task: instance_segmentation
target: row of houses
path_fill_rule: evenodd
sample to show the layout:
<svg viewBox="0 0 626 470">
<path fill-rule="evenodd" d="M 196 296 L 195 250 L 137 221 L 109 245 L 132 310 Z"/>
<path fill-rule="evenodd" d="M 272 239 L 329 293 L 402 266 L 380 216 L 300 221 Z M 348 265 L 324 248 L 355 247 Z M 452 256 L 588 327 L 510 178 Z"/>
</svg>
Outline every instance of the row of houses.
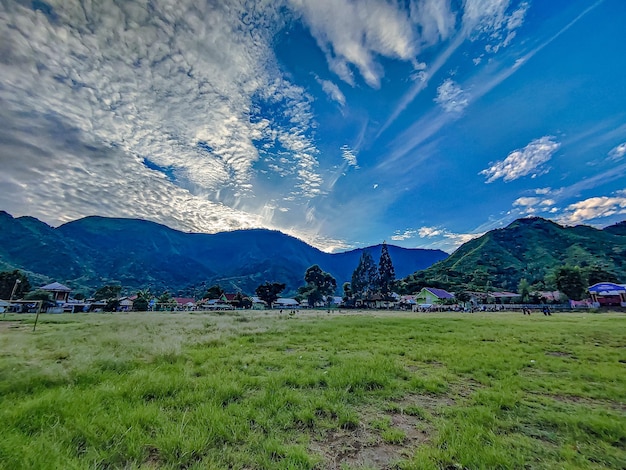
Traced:
<svg viewBox="0 0 626 470">
<path fill-rule="evenodd" d="M 521 302 L 520 294 L 509 292 L 468 292 L 464 302 L 457 301 L 454 294 L 438 288 L 425 287 L 416 295 L 404 295 L 393 294 L 389 300 L 378 297 L 357 301 L 354 307 L 361 308 L 420 310 L 428 310 L 438 306 L 455 304 L 457 306 L 476 308 L 487 305 L 495 305 L 516 304 Z M 238 294 L 223 294 L 220 299 L 206 299 L 196 300 L 192 298 L 174 297 L 166 304 L 160 304 L 155 297 L 148 302 L 148 310 L 172 310 L 183 311 L 206 310 L 231 310 L 240 307 Z M 50 295 L 53 304 L 46 307 L 48 313 L 103 311 L 107 305 L 107 300 L 96 301 L 92 299 L 78 300 L 70 297 L 71 289 L 57 282 L 40 287 Z M 626 306 L 626 284 L 598 283 L 588 288 L 590 299 L 579 302 L 570 302 L 571 307 L 581 307 Z M 276 309 L 290 310 L 309 307 L 306 301 L 300 302 L 292 298 L 280 298 L 271 306 Z M 36 307 L 27 301 L 20 300 L 12 302 L 0 301 L 0 312 L 10 308 L 19 311 L 27 311 Z M 558 290 L 533 293 L 543 303 L 557 303 L 565 301 L 563 296 Z M 117 298 L 117 311 L 131 311 L 137 296 Z M 321 304 L 315 306 L 346 307 L 341 297 L 329 297 Z M 266 309 L 268 305 L 258 297 L 252 296 L 248 304 L 250 308 L 258 310 Z"/>
</svg>

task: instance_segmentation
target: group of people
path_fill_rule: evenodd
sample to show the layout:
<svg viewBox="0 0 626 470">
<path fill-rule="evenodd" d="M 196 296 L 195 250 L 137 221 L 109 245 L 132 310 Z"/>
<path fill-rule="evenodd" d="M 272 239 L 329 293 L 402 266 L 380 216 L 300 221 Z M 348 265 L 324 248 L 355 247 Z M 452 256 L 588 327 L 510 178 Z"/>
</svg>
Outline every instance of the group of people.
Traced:
<svg viewBox="0 0 626 470">
<path fill-rule="evenodd" d="M 551 316 L 551 310 L 549 306 L 545 305 L 542 308 L 542 312 L 544 315 L 545 316 Z M 529 315 L 529 317 L 531 313 L 531 309 L 525 306 L 522 309 L 524 315 Z"/>
</svg>

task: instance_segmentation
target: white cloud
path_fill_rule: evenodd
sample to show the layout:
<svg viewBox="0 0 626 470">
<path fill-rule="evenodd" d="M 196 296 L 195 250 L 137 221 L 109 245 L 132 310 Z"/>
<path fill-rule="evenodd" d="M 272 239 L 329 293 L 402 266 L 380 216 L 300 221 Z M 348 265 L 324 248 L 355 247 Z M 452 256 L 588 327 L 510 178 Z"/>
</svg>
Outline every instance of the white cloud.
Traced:
<svg viewBox="0 0 626 470">
<path fill-rule="evenodd" d="M 417 233 L 417 231 L 415 230 L 408 229 L 403 232 L 401 231 L 396 231 L 391 237 L 392 240 L 397 241 L 401 241 L 413 238 Z"/>
<path fill-rule="evenodd" d="M 619 160 L 626 155 L 626 142 L 617 146 L 610 151 L 608 155 L 613 160 Z"/>
<path fill-rule="evenodd" d="M 351 149 L 346 145 L 345 145 L 341 147 L 342 152 L 342 156 L 344 160 L 348 165 L 353 167 L 358 168 L 357 156 L 355 150 Z"/>
<path fill-rule="evenodd" d="M 430 227 L 424 226 L 424 227 L 419 228 L 418 233 L 421 238 L 429 238 L 442 235 L 443 231 L 442 230 L 435 227 Z"/>
<path fill-rule="evenodd" d="M 300 15 L 326 56 L 330 69 L 351 86 L 355 84 L 353 67 L 357 69 L 365 82 L 371 87 L 378 88 L 384 71 L 376 56 L 380 56 L 407 61 L 414 61 L 416 56 L 415 35 L 412 24 L 406 12 L 395 3 L 378 0 L 363 0 L 356 2 L 349 0 L 288 0 L 291 7 Z"/>
<path fill-rule="evenodd" d="M 551 159 L 552 156 L 561 145 L 552 136 L 545 136 L 530 142 L 525 148 L 516 150 L 509 154 L 505 160 L 497 162 L 488 168 L 479 173 L 487 177 L 486 183 L 490 183 L 500 178 L 507 182 L 511 181 L 530 174 L 536 175 L 542 165 Z"/>
<path fill-rule="evenodd" d="M 535 213 L 550 211 L 556 202 L 552 199 L 545 199 L 538 197 L 520 197 L 513 202 L 513 206 L 520 208 L 520 212 L 524 215 L 537 214 Z"/>
<path fill-rule="evenodd" d="M 451 8 L 450 2 L 446 0 L 416 0 L 410 2 L 410 17 L 413 22 L 418 25 L 421 33 L 420 40 L 426 45 L 430 45 L 446 39 L 453 33 L 456 21 L 456 15 Z"/>
<path fill-rule="evenodd" d="M 437 97 L 433 100 L 436 102 L 447 112 L 460 113 L 468 106 L 469 101 L 465 93 L 460 86 L 448 77 L 437 89 Z"/>
<path fill-rule="evenodd" d="M 485 233 L 450 233 L 450 232 L 443 235 L 450 241 L 452 246 L 457 247 L 468 242 L 483 235 Z"/>
<path fill-rule="evenodd" d="M 626 214 L 626 198 L 622 192 L 618 192 L 616 196 L 610 197 L 605 196 L 588 198 L 569 205 L 565 210 L 559 219 L 560 222 L 567 224 L 574 224 L 620 214 Z"/>
<path fill-rule="evenodd" d="M 540 195 L 545 195 L 550 194 L 552 190 L 552 189 L 548 187 L 546 188 L 539 188 L 535 189 L 535 194 Z"/>
<path fill-rule="evenodd" d="M 415 239 L 419 236 L 420 241 L 413 242 L 413 246 L 430 249 L 439 249 L 450 253 L 455 250 L 461 245 L 476 238 L 482 236 L 485 232 L 477 233 L 456 233 L 442 227 L 428 226 L 423 226 L 417 229 L 409 228 L 402 230 L 396 230 L 390 238 L 394 241 L 399 242 Z"/>
<path fill-rule="evenodd" d="M 285 18 L 273 2 L 258 2 L 253 10 L 245 1 L 209 2 L 163 0 L 147 9 L 145 2 L 104 0 L 90 3 L 51 1 L 55 19 L 16 2 L 0 3 L 0 28 L 3 32 L 0 84 L 0 101 L 5 112 L 1 124 L 10 123 L 21 140 L 19 148 L 32 145 L 27 130 L 53 116 L 67 131 L 76 133 L 65 144 L 113 149 L 99 154 L 104 161 L 88 167 L 90 177 L 107 182 L 112 188 L 125 178 L 116 168 L 125 168 L 141 181 L 142 192 L 115 191 L 106 196 L 95 191 L 100 203 L 77 197 L 72 207 L 63 206 L 60 219 L 96 213 L 116 215 L 106 207 L 124 206 L 123 215 L 151 218 L 162 217 L 162 222 L 190 230 L 213 231 L 224 228 L 213 219 L 227 220 L 226 227 L 261 225 L 261 198 L 256 199 L 260 171 L 277 172 L 300 201 L 322 194 L 322 180 L 314 134 L 315 123 L 311 107 L 313 98 L 282 75 L 273 52 L 273 36 Z M 46 179 L 54 180 L 86 164 L 63 156 L 73 150 L 61 147 Z M 38 197 L 64 198 L 61 186 L 52 184 L 49 193 L 31 192 L 20 204 L 48 204 Z M 186 214 L 185 201 L 189 201 L 189 219 L 183 222 L 168 214 Z M 171 190 L 172 198 L 158 198 L 155 193 Z M 265 162 L 267 151 L 283 158 Z M 261 114 L 260 105 L 269 105 L 273 112 Z M 161 202 L 156 206 L 149 204 L 143 194 Z M 33 161 L 31 172 L 35 175 L 41 165 Z M 284 195 L 283 186 L 268 189 Z M 99 203 L 103 211 L 94 211 Z M 151 169 L 142 164 L 145 158 Z"/>
<path fill-rule="evenodd" d="M 500 48 L 505 47 L 512 41 L 516 34 L 516 30 L 523 24 L 529 6 L 529 2 L 521 2 L 514 10 L 509 13 L 512 1 L 508 0 L 465 0 L 463 19 L 463 24 L 467 35 L 474 38 L 482 36 L 486 36 L 494 42 L 487 45 L 486 50 L 493 53 L 497 52 Z"/>
<path fill-rule="evenodd" d="M 328 80 L 324 80 L 317 77 L 315 78 L 321 86 L 323 90 L 328 96 L 332 100 L 336 102 L 342 106 L 344 106 L 346 102 L 345 96 L 344 95 L 336 84 Z"/>
<path fill-rule="evenodd" d="M 457 29 L 457 33 L 452 36 L 447 46 L 428 67 L 423 75 L 424 80 L 417 81 L 403 96 L 381 128 L 378 134 L 380 136 L 400 115 L 415 99 L 420 93 L 428 87 L 428 78 L 435 76 L 462 44 L 468 39 L 475 39 L 486 36 L 490 38 L 494 43 L 489 46 L 491 52 L 495 52 L 500 48 L 508 45 L 515 35 L 515 30 L 521 26 L 528 6 L 528 2 L 523 2 L 511 13 L 507 16 L 507 11 L 511 5 L 511 0 L 465 0 L 462 5 L 461 24 Z M 449 2 L 442 1 L 446 6 Z M 473 63 L 478 64 L 479 60 Z M 500 81 L 504 79 L 504 74 Z"/>
<path fill-rule="evenodd" d="M 483 233 L 458 233 L 452 232 L 444 228 L 424 226 L 417 230 L 417 234 L 422 238 L 429 239 L 437 239 L 437 240 L 427 245 L 428 248 L 438 248 L 448 252 L 453 251 L 461 245 L 470 241 L 483 235 Z"/>
</svg>

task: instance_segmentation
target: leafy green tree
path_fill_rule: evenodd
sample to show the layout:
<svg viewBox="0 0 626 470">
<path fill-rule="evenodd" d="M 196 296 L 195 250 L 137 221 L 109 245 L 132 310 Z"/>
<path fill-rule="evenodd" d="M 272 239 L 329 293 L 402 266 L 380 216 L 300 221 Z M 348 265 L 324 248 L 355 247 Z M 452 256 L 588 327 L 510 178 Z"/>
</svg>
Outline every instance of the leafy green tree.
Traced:
<svg viewBox="0 0 626 470">
<path fill-rule="evenodd" d="M 149 304 L 152 295 L 149 289 L 145 289 L 137 292 L 137 298 L 133 302 L 133 310 L 138 311 L 147 311 Z"/>
<path fill-rule="evenodd" d="M 378 268 L 378 290 L 385 300 L 388 300 L 394 288 L 395 282 L 395 270 L 385 242 L 383 242 Z"/>
<path fill-rule="evenodd" d="M 317 265 L 313 265 L 306 270 L 304 278 L 306 283 L 307 284 L 299 289 L 299 294 L 304 297 L 306 297 L 310 307 L 315 306 L 318 302 L 322 301 L 324 297 L 329 296 L 335 293 L 337 286 L 335 278 L 330 274 L 324 271 Z"/>
<path fill-rule="evenodd" d="M 123 286 L 117 285 L 105 285 L 96 290 L 94 294 L 94 298 L 97 302 L 97 300 L 108 300 L 117 299 L 120 295 Z"/>
<path fill-rule="evenodd" d="M 575 300 L 580 300 L 585 297 L 587 289 L 587 283 L 582 271 L 579 267 L 574 267 L 566 265 L 556 270 L 556 284 L 559 291 L 564 293 L 569 298 Z"/>
<path fill-rule="evenodd" d="M 204 294 L 204 298 L 209 299 L 220 299 L 225 293 L 225 291 L 218 285 L 214 285 L 207 289 L 206 293 Z"/>
<path fill-rule="evenodd" d="M 530 297 L 531 289 L 531 287 L 528 281 L 524 278 L 522 278 L 519 283 L 518 285 L 518 289 L 517 291 L 520 296 L 522 300 L 522 302 L 528 302 Z"/>
<path fill-rule="evenodd" d="M 371 254 L 367 251 L 363 251 L 360 258 L 359 263 L 353 273 L 350 284 L 353 298 L 357 300 L 366 299 L 370 297 L 376 292 L 378 283 L 378 274 L 377 269 Z"/>
<path fill-rule="evenodd" d="M 0 299 L 4 299 L 9 300 L 13 292 L 13 299 L 20 299 L 32 289 L 28 279 L 24 274 L 17 270 L 0 272 Z M 16 291 L 13 291 L 14 287 Z"/>
<path fill-rule="evenodd" d="M 604 282 L 615 283 L 619 283 L 618 277 L 613 273 L 598 265 L 594 265 L 589 267 L 584 270 L 584 274 L 586 275 L 588 284 L 590 286 L 599 283 Z"/>
<path fill-rule="evenodd" d="M 158 307 L 162 310 L 168 310 L 172 309 L 176 306 L 176 302 L 169 292 L 165 290 L 157 299 L 157 303 Z"/>
<path fill-rule="evenodd" d="M 286 288 L 286 284 L 282 283 L 274 283 L 266 282 L 256 288 L 255 292 L 258 297 L 267 304 L 268 308 L 272 308 L 273 303 L 278 299 L 278 295 Z"/>
<path fill-rule="evenodd" d="M 37 289 L 35 290 L 30 292 L 24 296 L 24 300 L 35 300 L 50 301 L 50 297 L 51 297 L 49 292 L 41 289 Z"/>
</svg>

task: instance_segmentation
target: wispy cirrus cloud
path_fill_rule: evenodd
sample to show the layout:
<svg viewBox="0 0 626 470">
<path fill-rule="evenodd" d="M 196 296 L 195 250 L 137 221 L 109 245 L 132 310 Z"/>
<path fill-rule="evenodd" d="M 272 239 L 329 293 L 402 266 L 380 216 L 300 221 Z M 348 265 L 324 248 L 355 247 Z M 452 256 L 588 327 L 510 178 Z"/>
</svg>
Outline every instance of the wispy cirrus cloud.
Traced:
<svg viewBox="0 0 626 470">
<path fill-rule="evenodd" d="M 622 159 L 626 153 L 626 142 L 617 146 L 610 151 L 608 155 L 610 159 L 614 160 L 615 161 Z"/>
<path fill-rule="evenodd" d="M 348 84 L 355 85 L 354 68 L 369 86 L 378 88 L 384 71 L 378 59 L 379 56 L 409 61 L 414 60 L 416 53 L 416 44 L 413 26 L 404 10 L 394 3 L 376 0 L 364 0 L 357 2 L 346 0 L 289 0 L 290 7 L 300 15 L 326 56 L 330 69 Z"/>
<path fill-rule="evenodd" d="M 531 142 L 523 148 L 511 152 L 503 161 L 499 161 L 479 173 L 487 177 L 486 183 L 491 183 L 501 178 L 506 182 L 512 181 L 530 174 L 536 175 L 541 170 L 541 166 L 551 159 L 552 155 L 557 151 L 561 144 L 555 140 L 553 136 L 544 136 Z"/>
<path fill-rule="evenodd" d="M 417 81 L 402 97 L 381 128 L 378 134 L 379 137 L 404 111 L 417 97 L 421 92 L 428 88 L 430 81 L 448 61 L 461 45 L 468 39 L 475 40 L 486 37 L 492 41 L 487 47 L 488 52 L 495 53 L 500 49 L 509 45 L 515 36 L 517 29 L 522 26 L 527 11 L 529 6 L 528 2 L 513 2 L 509 0 L 466 0 L 459 12 L 453 12 L 450 1 L 440 1 L 445 12 L 450 12 L 442 16 L 449 18 L 448 22 L 440 20 L 440 25 L 447 25 L 444 29 L 451 38 L 449 43 L 421 74 L 422 79 Z M 452 24 L 450 18 L 460 16 L 455 32 L 450 30 L 448 25 Z M 430 36 L 436 38 L 435 34 Z"/>
<path fill-rule="evenodd" d="M 343 107 L 346 103 L 346 99 L 344 95 L 340 89 L 336 84 L 329 80 L 324 80 L 316 76 L 316 81 L 321 85 L 323 90 L 327 95 L 330 99 L 334 101 Z"/>
</svg>

